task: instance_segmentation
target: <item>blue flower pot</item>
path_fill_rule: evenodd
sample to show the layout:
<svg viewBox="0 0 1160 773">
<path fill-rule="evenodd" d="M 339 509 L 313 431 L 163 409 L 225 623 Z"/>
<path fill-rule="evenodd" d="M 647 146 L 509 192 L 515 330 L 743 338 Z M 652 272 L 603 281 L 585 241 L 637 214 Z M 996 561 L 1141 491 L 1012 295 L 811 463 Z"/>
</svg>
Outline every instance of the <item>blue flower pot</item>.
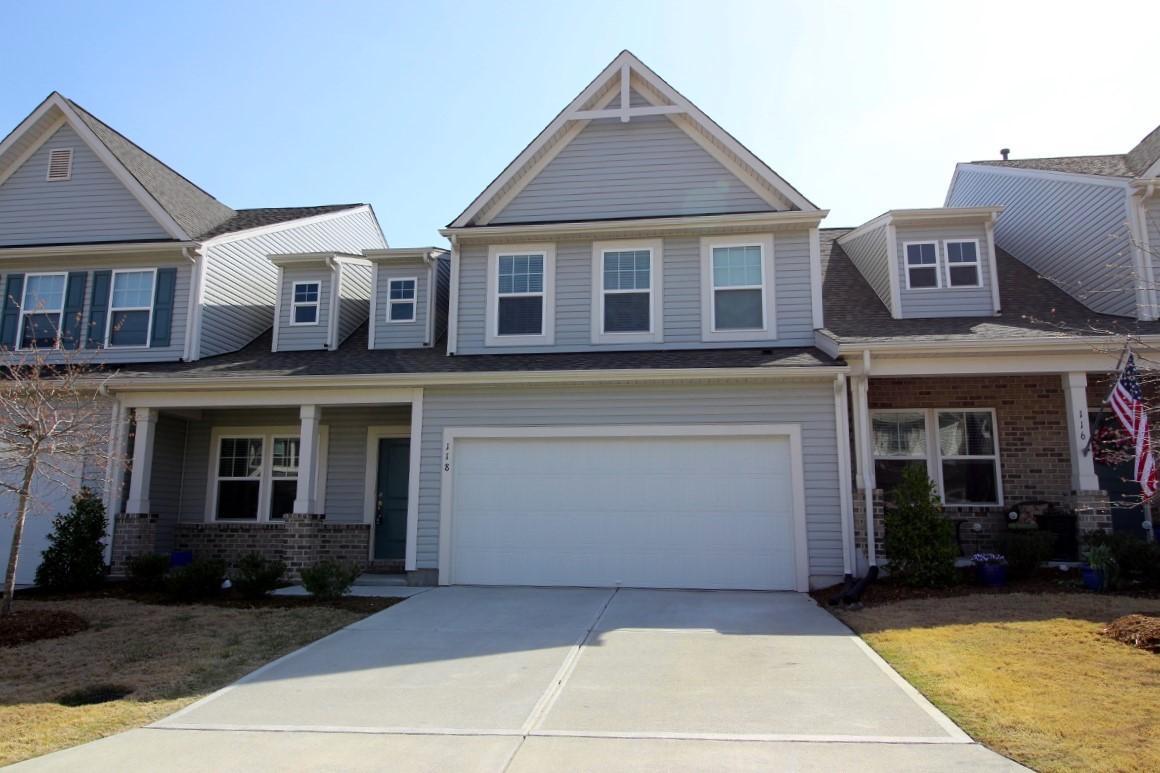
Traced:
<svg viewBox="0 0 1160 773">
<path fill-rule="evenodd" d="M 1082 577 L 1084 585 L 1087 589 L 1094 591 L 1099 591 L 1103 589 L 1104 585 L 1104 574 L 1102 570 L 1089 567 L 1082 567 Z"/>
<path fill-rule="evenodd" d="M 1007 583 L 1007 573 L 1008 567 L 1004 564 L 982 563 L 976 565 L 977 577 L 980 583 L 986 587 L 1004 587 Z"/>
</svg>

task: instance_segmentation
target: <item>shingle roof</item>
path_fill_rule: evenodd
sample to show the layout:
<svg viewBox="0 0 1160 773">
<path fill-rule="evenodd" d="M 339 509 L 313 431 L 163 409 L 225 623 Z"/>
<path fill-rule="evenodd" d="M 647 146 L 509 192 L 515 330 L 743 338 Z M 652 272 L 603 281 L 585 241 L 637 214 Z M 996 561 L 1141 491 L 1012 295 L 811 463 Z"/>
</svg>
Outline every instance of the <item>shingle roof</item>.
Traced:
<svg viewBox="0 0 1160 773">
<path fill-rule="evenodd" d="M 513 372 L 592 371 L 618 370 L 756 368 L 773 370 L 790 366 L 823 368 L 840 364 L 815 348 L 801 348 L 629 351 L 531 354 L 503 354 L 447 356 L 443 346 L 424 349 L 372 350 L 368 348 L 365 323 L 335 351 L 271 352 L 271 334 L 266 333 L 240 351 L 191 363 L 144 364 L 117 366 L 118 375 L 135 378 L 197 378 L 224 380 L 233 378 L 356 375 L 396 375 Z"/>
<path fill-rule="evenodd" d="M 982 165 L 1105 176 L 1128 177 L 1138 177 L 1148 170 L 1160 157 L 1160 126 L 1157 126 L 1127 153 L 1119 154 L 1072 156 L 1002 160 L 979 160 L 970 163 Z"/>
<path fill-rule="evenodd" d="M 195 238 L 235 216 L 235 210 L 225 205 L 94 116 L 72 100 L 67 101 L 81 119 L 130 173 L 191 238 Z"/>
<path fill-rule="evenodd" d="M 199 234 L 197 238 L 204 240 L 225 234 L 284 222 L 364 206 L 358 203 L 299 207 L 240 209 L 228 220 L 203 233 Z"/>
<path fill-rule="evenodd" d="M 836 240 L 853 229 L 821 229 L 820 234 L 823 269 L 823 296 L 825 308 L 825 331 L 842 343 L 993 341 L 1016 341 L 1020 339 L 1081 336 L 1103 337 L 1133 333 L 1160 333 L 1160 323 L 1145 323 L 1095 312 L 1023 263 L 1002 250 L 995 251 L 1003 313 L 999 316 L 895 320 Z"/>
</svg>

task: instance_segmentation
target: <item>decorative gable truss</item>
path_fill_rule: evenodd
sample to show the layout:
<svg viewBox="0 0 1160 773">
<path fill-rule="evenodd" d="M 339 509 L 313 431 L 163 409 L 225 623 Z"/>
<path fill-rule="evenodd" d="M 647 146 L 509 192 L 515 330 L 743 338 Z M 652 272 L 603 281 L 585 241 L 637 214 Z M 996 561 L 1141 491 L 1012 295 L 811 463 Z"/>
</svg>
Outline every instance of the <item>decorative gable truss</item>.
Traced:
<svg viewBox="0 0 1160 773">
<path fill-rule="evenodd" d="M 503 211 L 594 121 L 618 120 L 622 124 L 664 116 L 688 138 L 738 180 L 770 211 L 798 210 L 817 211 L 817 207 L 630 52 L 624 51 L 593 80 L 472 203 L 449 227 L 458 228 L 495 224 Z"/>
</svg>

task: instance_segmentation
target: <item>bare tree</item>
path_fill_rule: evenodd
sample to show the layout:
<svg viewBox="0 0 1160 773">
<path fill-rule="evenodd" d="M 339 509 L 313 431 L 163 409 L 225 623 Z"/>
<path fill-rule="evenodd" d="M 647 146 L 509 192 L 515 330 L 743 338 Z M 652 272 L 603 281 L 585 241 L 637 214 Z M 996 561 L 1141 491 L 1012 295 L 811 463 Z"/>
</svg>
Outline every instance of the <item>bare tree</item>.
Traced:
<svg viewBox="0 0 1160 773">
<path fill-rule="evenodd" d="M 68 486 L 84 473 L 86 459 L 107 458 L 109 406 L 102 396 L 102 387 L 108 378 L 99 368 L 81 361 L 78 354 L 67 349 L 33 349 L 4 353 L 4 370 L 0 388 L 0 490 L 6 490 L 16 495 L 17 503 L 0 616 L 11 614 L 20 545 L 36 481 L 43 478 L 55 485 Z"/>
</svg>

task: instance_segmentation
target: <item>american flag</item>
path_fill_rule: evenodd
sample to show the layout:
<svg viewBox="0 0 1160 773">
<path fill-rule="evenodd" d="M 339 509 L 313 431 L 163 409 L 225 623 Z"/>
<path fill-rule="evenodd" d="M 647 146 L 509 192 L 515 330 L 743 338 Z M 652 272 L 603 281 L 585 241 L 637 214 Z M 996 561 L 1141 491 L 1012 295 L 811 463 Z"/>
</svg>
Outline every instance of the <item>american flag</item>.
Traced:
<svg viewBox="0 0 1160 773">
<path fill-rule="evenodd" d="M 1139 382 L 1133 354 L 1129 353 L 1126 364 L 1110 396 L 1110 404 L 1113 411 L 1135 444 L 1135 476 L 1140 485 L 1144 497 L 1149 498 L 1155 494 L 1160 484 L 1150 441 L 1148 414 Z"/>
</svg>

